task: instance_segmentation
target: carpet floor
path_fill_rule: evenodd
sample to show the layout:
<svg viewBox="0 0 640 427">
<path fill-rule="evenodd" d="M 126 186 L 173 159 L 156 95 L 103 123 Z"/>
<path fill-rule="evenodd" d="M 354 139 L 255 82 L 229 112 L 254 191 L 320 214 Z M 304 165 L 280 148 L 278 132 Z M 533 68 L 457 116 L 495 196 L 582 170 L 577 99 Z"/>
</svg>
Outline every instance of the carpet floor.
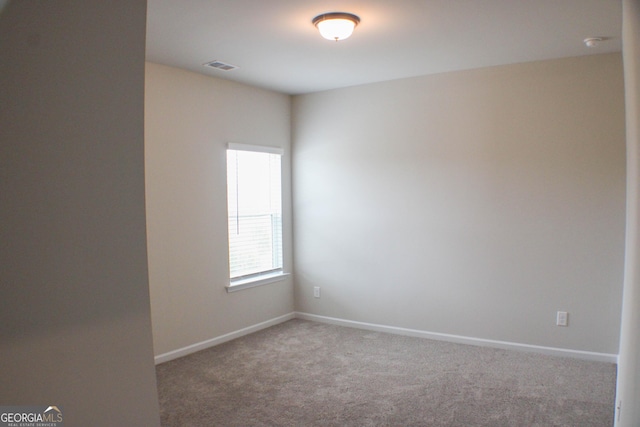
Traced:
<svg viewBox="0 0 640 427">
<path fill-rule="evenodd" d="M 275 426 L 434 426 L 464 427 L 471 426 L 550 426 L 601 427 L 613 425 L 616 370 L 615 364 L 465 345 L 342 327 L 295 319 L 194 354 L 156 366 L 162 426 L 224 427 Z"/>
</svg>

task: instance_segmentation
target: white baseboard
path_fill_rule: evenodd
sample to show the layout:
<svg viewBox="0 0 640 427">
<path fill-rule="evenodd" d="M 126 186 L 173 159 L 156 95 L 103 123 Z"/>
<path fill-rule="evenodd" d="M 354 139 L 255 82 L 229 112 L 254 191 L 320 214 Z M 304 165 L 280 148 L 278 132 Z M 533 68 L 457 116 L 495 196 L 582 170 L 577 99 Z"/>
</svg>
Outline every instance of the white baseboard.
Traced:
<svg viewBox="0 0 640 427">
<path fill-rule="evenodd" d="M 342 326 L 374 331 L 431 339 L 456 343 L 488 347 L 512 350 L 532 352 L 549 355 L 556 356 L 570 357 L 578 359 L 612 363 L 618 364 L 618 355 L 614 354 L 600 353 L 532 345 L 476 338 L 432 332 L 375 324 L 322 316 L 306 313 L 296 312 L 295 317 L 301 319 Z"/>
<path fill-rule="evenodd" d="M 361 329 L 437 340 L 463 344 L 530 352 L 556 356 L 570 357 L 580 359 L 618 364 L 618 355 L 614 354 L 601 353 L 540 346 L 447 334 L 368 323 L 298 312 L 293 312 L 236 331 L 182 348 L 158 355 L 154 357 L 156 365 L 188 355 L 258 331 L 296 318 L 330 324 Z"/>
<path fill-rule="evenodd" d="M 296 316 L 294 312 L 253 325 L 227 334 L 204 341 L 162 354 L 155 356 L 154 359 L 156 365 L 188 355 L 223 343 L 258 331 L 287 321 L 295 318 Z"/>
</svg>

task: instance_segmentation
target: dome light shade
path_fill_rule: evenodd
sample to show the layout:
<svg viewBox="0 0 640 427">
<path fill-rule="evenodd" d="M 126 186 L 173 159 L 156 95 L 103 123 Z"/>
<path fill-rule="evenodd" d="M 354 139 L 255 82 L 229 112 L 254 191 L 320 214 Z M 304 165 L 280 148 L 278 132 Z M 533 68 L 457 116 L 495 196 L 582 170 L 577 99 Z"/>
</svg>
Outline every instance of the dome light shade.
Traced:
<svg viewBox="0 0 640 427">
<path fill-rule="evenodd" d="M 318 29 L 320 33 L 325 39 L 338 41 L 346 39 L 352 34 L 354 29 L 360 21 L 359 17 L 353 14 L 338 12 L 317 15 L 312 22 Z"/>
</svg>

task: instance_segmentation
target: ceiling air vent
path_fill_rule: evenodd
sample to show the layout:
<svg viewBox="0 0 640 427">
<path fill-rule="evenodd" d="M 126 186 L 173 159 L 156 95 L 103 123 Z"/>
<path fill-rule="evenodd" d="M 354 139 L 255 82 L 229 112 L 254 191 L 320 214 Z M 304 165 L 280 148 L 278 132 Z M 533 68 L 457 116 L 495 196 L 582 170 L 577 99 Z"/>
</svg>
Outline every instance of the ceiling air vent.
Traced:
<svg viewBox="0 0 640 427">
<path fill-rule="evenodd" d="M 216 60 L 207 63 L 203 64 L 204 66 L 221 70 L 226 71 L 230 71 L 235 69 L 239 67 L 226 63 Z"/>
</svg>

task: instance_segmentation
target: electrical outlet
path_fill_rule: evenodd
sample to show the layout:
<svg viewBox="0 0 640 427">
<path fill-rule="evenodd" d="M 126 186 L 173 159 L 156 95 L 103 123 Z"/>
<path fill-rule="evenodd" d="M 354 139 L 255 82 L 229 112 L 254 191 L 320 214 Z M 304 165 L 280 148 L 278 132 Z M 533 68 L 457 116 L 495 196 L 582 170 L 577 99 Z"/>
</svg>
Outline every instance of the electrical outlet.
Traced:
<svg viewBox="0 0 640 427">
<path fill-rule="evenodd" d="M 559 326 L 568 326 L 568 313 L 563 311 L 558 311 L 557 314 L 556 321 L 556 325 Z"/>
<path fill-rule="evenodd" d="M 313 294 L 315 298 L 320 298 L 320 287 L 317 286 L 313 288 Z"/>
</svg>

